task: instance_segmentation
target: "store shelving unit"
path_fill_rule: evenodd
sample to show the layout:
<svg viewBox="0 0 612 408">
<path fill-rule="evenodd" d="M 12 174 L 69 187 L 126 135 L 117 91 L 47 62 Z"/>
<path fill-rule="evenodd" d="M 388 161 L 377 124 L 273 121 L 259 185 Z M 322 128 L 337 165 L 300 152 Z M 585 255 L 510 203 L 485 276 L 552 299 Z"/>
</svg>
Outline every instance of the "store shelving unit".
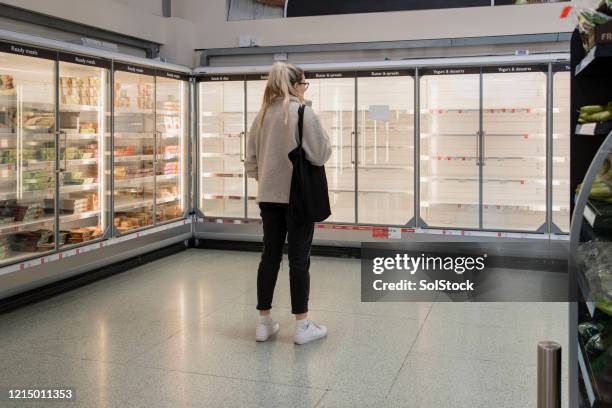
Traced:
<svg viewBox="0 0 612 408">
<path fill-rule="evenodd" d="M 199 92 L 198 133 L 199 137 L 198 160 L 199 209 L 205 214 L 212 216 L 246 218 L 248 197 L 253 201 L 254 196 L 247 196 L 244 164 L 246 123 L 245 122 L 245 76 L 241 75 L 201 76 L 198 84 Z M 232 177 L 226 176 L 232 173 Z"/>
<path fill-rule="evenodd" d="M 571 106 L 572 117 L 571 162 L 571 191 L 576 192 L 571 222 L 570 245 L 570 277 L 571 287 L 570 298 L 573 302 L 570 309 L 570 349 L 575 351 L 570 352 L 570 373 L 575 373 L 570 382 L 570 406 L 583 406 L 597 408 L 612 407 L 612 382 L 609 373 L 612 368 L 612 286 L 612 202 L 612 184 L 609 171 L 612 160 L 612 134 L 607 123 L 578 125 L 578 111 L 581 106 L 600 104 L 606 104 L 612 100 L 612 88 L 600 84 L 609 83 L 612 70 L 612 45 L 598 45 L 586 55 L 579 35 L 576 29 L 571 42 L 572 89 Z"/>
<path fill-rule="evenodd" d="M 357 135 L 356 139 L 357 151 L 356 157 L 357 175 L 357 218 L 359 223 L 379 225 L 404 225 L 413 223 L 415 215 L 414 206 L 415 199 L 414 194 L 415 177 L 414 166 L 415 153 L 414 132 L 414 98 L 404 97 L 408 95 L 414 95 L 415 79 L 415 70 L 376 70 L 357 72 Z"/>
<path fill-rule="evenodd" d="M 188 185 L 186 173 L 187 149 L 187 140 L 189 125 L 189 79 L 187 75 L 125 64 L 115 64 L 114 85 L 114 168 L 114 201 L 122 204 L 114 206 L 114 225 L 121 234 L 183 217 L 186 210 L 185 199 Z"/>
<path fill-rule="evenodd" d="M 564 102 L 569 93 L 569 75 L 566 64 L 544 63 L 536 64 L 459 66 L 434 68 L 383 70 L 306 71 L 306 80 L 311 84 L 306 95 L 332 141 L 332 156 L 326 165 L 332 211 L 327 223 L 496 231 L 523 231 L 537 233 L 567 233 L 569 229 L 568 175 L 569 153 L 569 105 Z M 257 183 L 253 180 L 244 180 L 241 167 L 247 133 L 260 105 L 266 78 L 263 74 L 227 75 L 214 73 L 200 77 L 200 185 L 201 217 L 239 220 L 258 219 L 255 204 Z M 219 163 L 210 171 L 211 162 Z"/>
<path fill-rule="evenodd" d="M 0 197 L 0 294 L 1 298 L 183 241 L 191 237 L 190 204 L 187 197 L 191 172 L 188 160 L 192 102 L 191 70 L 173 65 L 0 30 Z M 147 223 L 138 216 L 146 212 Z"/>
</svg>

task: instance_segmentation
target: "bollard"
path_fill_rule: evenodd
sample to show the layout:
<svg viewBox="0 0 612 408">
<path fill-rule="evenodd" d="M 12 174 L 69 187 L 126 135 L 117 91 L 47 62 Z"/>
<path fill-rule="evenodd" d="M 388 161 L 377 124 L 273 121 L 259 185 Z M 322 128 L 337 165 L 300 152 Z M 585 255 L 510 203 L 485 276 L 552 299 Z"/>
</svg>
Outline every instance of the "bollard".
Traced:
<svg viewBox="0 0 612 408">
<path fill-rule="evenodd" d="M 550 341 L 542 341 L 538 343 L 537 364 L 537 408 L 561 408 L 561 344 Z"/>
</svg>

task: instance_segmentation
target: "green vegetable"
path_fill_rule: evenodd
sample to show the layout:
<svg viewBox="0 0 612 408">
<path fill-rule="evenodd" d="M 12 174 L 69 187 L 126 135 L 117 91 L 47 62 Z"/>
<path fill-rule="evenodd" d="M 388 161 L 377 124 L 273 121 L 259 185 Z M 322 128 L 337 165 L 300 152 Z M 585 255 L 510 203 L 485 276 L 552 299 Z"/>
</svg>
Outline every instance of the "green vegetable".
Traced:
<svg viewBox="0 0 612 408">
<path fill-rule="evenodd" d="M 602 106 L 598 105 L 587 105 L 589 106 L 584 106 L 580 108 L 580 113 L 583 114 L 589 114 L 598 113 L 603 111 L 606 109 Z"/>
<path fill-rule="evenodd" d="M 596 25 L 604 24 L 612 19 L 608 16 L 593 9 L 586 8 L 578 11 L 579 20 L 582 18 L 591 24 Z"/>
<path fill-rule="evenodd" d="M 612 111 L 602 111 L 604 112 L 593 113 L 588 116 L 588 120 L 592 121 L 593 122 L 603 122 L 612 120 Z"/>
</svg>

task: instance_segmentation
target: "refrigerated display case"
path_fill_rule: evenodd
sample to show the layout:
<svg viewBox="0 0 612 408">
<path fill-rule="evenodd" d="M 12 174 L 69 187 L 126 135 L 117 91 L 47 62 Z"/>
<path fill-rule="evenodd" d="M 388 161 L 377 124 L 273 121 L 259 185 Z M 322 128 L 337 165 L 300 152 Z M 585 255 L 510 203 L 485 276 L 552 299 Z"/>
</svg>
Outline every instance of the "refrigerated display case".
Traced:
<svg viewBox="0 0 612 408">
<path fill-rule="evenodd" d="M 267 74 L 246 75 L 246 135 L 249 136 L 249 132 L 254 120 L 258 113 L 261 107 L 268 77 Z M 260 212 L 255 200 L 249 200 L 247 206 L 247 213 L 246 217 L 252 219 L 260 219 Z M 247 182 L 246 191 L 249 196 L 257 196 L 257 192 L 258 186 L 256 180 L 248 177 Z"/>
<path fill-rule="evenodd" d="M 552 69 L 553 96 L 552 129 L 552 212 L 553 232 L 570 233 L 570 200 L 572 195 L 570 191 L 570 168 L 569 164 L 570 156 L 570 84 L 571 66 L 567 64 L 553 64 Z"/>
<path fill-rule="evenodd" d="M 420 78 L 420 226 L 477 229 L 479 225 L 480 187 L 480 67 L 455 67 L 419 70 Z"/>
<path fill-rule="evenodd" d="M 199 78 L 199 170 L 198 178 L 200 197 L 200 209 L 205 216 L 246 218 L 246 197 L 250 201 L 255 201 L 256 195 L 245 196 L 245 171 L 244 167 L 245 137 L 245 75 L 212 75 Z"/>
<path fill-rule="evenodd" d="M 155 94 L 156 98 L 156 142 L 155 149 L 156 159 L 154 163 L 156 167 L 155 181 L 156 185 L 156 222 L 166 222 L 183 217 L 186 210 L 185 202 L 188 185 L 188 172 L 186 168 L 189 127 L 189 79 L 188 75 L 167 71 L 157 71 Z"/>
<path fill-rule="evenodd" d="M 326 222 L 356 223 L 355 191 L 356 186 L 355 175 L 355 162 L 356 158 L 355 145 L 355 72 L 306 72 L 306 81 L 310 83 L 305 98 L 312 101 L 312 107 L 319 118 L 330 139 L 333 154 L 325 165 L 329 191 L 330 204 L 332 213 Z"/>
<path fill-rule="evenodd" d="M 0 43 L 0 144 L 1 148 L 0 167 L 0 264 L 12 263 L 18 260 L 54 250 L 56 222 L 55 212 L 56 190 L 56 148 L 57 138 L 55 118 L 56 107 L 55 94 L 55 68 L 57 53 L 32 47 L 11 45 Z"/>
<path fill-rule="evenodd" d="M 141 67 L 128 64 L 114 63 L 114 106 L 113 117 L 114 121 L 113 144 L 114 151 L 113 158 L 113 192 L 114 226 L 121 233 L 154 225 L 155 173 L 154 166 L 156 141 L 158 136 L 155 126 L 155 70 L 151 68 Z"/>
<path fill-rule="evenodd" d="M 60 153 L 59 198 L 59 246 L 80 244 L 103 237 L 107 231 L 109 210 L 108 180 L 110 165 L 108 152 L 110 144 L 110 105 L 109 94 L 111 61 L 92 57 L 59 53 L 59 149 Z"/>
<path fill-rule="evenodd" d="M 187 240 L 191 237 L 191 221 L 187 215 L 189 129 L 192 122 L 190 114 L 191 70 L 182 67 L 17 33 L 0 30 L 0 202 L 0 299 L 9 296 Z M 124 234 L 137 228 L 142 228 L 132 234 Z"/>
<path fill-rule="evenodd" d="M 357 128 L 358 210 L 357 220 L 360 224 L 401 225 L 410 224 L 414 214 L 414 71 L 407 70 L 357 72 Z"/>
<path fill-rule="evenodd" d="M 612 407 L 611 379 L 609 374 L 612 368 L 612 137 L 609 133 L 596 154 L 582 183 L 578 185 L 578 192 L 571 230 L 571 252 L 573 284 L 577 294 L 577 299 L 573 299 L 577 317 L 576 326 L 572 326 L 572 335 L 577 341 L 578 368 L 575 372 L 580 384 L 580 392 L 585 406 L 600 407 Z"/>
<path fill-rule="evenodd" d="M 483 68 L 482 92 L 483 96 L 482 114 L 483 120 L 481 137 L 482 155 L 480 164 L 482 169 L 482 228 L 497 230 L 545 231 L 546 227 L 547 193 L 546 167 L 547 129 L 547 65 L 521 65 L 519 66 L 491 66 Z"/>
</svg>

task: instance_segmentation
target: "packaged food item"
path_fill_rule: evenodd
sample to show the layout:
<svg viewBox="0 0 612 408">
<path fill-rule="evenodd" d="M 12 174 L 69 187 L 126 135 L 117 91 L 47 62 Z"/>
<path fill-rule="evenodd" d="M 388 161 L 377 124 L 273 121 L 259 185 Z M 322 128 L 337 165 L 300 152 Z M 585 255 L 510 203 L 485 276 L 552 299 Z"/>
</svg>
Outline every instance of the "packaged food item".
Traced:
<svg viewBox="0 0 612 408">
<path fill-rule="evenodd" d="M 16 92 L 14 84 L 14 80 L 12 76 L 10 75 L 0 75 L 0 95 L 11 96 L 17 95 L 16 94 Z"/>
<path fill-rule="evenodd" d="M 16 233 L 12 237 L 11 249 L 18 252 L 36 252 L 48 250 L 50 245 L 53 249 L 53 233 L 51 230 L 43 229 L 33 231 L 27 231 Z"/>
<path fill-rule="evenodd" d="M 99 99 L 100 79 L 96 77 L 60 77 L 60 103 L 66 105 L 88 105 L 93 106 L 98 105 Z"/>
<path fill-rule="evenodd" d="M 81 124 L 80 122 L 80 127 L 79 132 L 82 134 L 97 134 L 98 132 L 98 124 L 94 122 L 82 122 Z"/>
<path fill-rule="evenodd" d="M 588 340 L 597 334 L 601 334 L 604 329 L 603 325 L 591 322 L 579 323 L 578 330 L 581 336 L 586 340 Z"/>
<path fill-rule="evenodd" d="M 55 123 L 53 117 L 49 116 L 35 116 L 28 119 L 24 122 L 23 128 L 27 130 L 49 131 L 53 128 Z"/>
<path fill-rule="evenodd" d="M 612 20 L 612 17 L 590 8 L 577 8 L 578 23 L 578 27 L 582 40 L 584 49 L 588 52 L 595 44 L 595 27 L 599 25 L 604 24 Z"/>
<path fill-rule="evenodd" d="M 5 259 L 10 257 L 10 245 L 8 237 L 0 237 L 0 259 Z"/>
</svg>

